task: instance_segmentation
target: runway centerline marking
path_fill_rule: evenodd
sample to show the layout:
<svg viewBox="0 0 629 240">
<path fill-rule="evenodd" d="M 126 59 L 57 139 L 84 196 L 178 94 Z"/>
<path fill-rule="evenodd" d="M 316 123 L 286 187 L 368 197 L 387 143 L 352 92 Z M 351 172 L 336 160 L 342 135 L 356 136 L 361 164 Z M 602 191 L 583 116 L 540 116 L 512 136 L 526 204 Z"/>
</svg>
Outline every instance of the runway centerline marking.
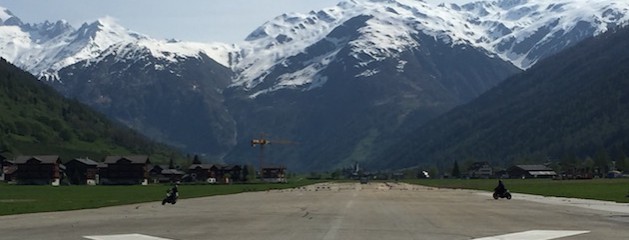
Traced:
<svg viewBox="0 0 629 240">
<path fill-rule="evenodd" d="M 95 240 L 173 240 L 171 239 L 163 238 L 150 236 L 141 234 L 118 234 L 116 235 L 108 235 L 88 236 L 84 236 L 84 238 Z"/>
<path fill-rule="evenodd" d="M 547 240 L 560 238 L 588 233 L 591 231 L 575 231 L 553 230 L 531 230 L 527 231 L 514 233 L 496 236 L 487 237 L 472 239 L 475 240 Z"/>
</svg>

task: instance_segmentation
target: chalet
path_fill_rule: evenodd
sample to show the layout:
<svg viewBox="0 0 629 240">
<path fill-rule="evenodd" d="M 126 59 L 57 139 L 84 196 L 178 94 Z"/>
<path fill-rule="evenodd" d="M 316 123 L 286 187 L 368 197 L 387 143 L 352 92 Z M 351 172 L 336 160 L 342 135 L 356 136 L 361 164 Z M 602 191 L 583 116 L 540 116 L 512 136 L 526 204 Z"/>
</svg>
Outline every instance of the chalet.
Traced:
<svg viewBox="0 0 629 240">
<path fill-rule="evenodd" d="M 552 178 L 557 176 L 557 173 L 552 169 L 543 165 L 516 165 L 511 167 L 506 170 L 509 177 L 512 178 Z"/>
<path fill-rule="evenodd" d="M 43 156 L 20 156 L 15 159 L 14 163 L 17 167 L 17 169 L 15 177 L 18 184 L 50 184 L 56 186 L 60 185 L 61 176 L 63 176 L 63 171 L 65 167 L 62 164 L 60 157 L 56 155 L 47 155 Z"/>
<path fill-rule="evenodd" d="M 284 183 L 287 181 L 286 178 L 286 168 L 284 167 L 264 167 L 266 168 L 262 168 L 261 175 L 261 180 L 265 182 L 278 183 Z"/>
<path fill-rule="evenodd" d="M 488 162 L 474 162 L 468 169 L 468 176 L 471 178 L 481 178 L 485 179 L 493 177 L 493 170 L 491 166 Z"/>
<path fill-rule="evenodd" d="M 169 165 L 155 165 L 151 168 L 150 172 L 151 180 L 155 183 L 165 183 L 181 181 L 183 177 L 186 173 L 177 169 L 173 169 L 169 168 Z"/>
<path fill-rule="evenodd" d="M 188 169 L 188 173 L 189 173 L 192 179 L 192 181 L 199 181 L 216 182 L 216 179 L 220 169 L 219 167 L 213 164 L 192 164 Z"/>
<path fill-rule="evenodd" d="M 221 170 L 222 174 L 221 178 L 224 183 L 237 182 L 243 181 L 242 176 L 242 167 L 239 165 L 224 165 Z"/>
<path fill-rule="evenodd" d="M 190 174 L 192 181 L 205 181 L 209 183 L 228 183 L 236 181 L 243 181 L 242 176 L 242 167 L 239 165 L 232 165 L 210 164 L 194 164 L 189 167 L 188 172 Z"/>
<path fill-rule="evenodd" d="M 71 184 L 80 185 L 86 184 L 89 185 L 97 185 L 98 163 L 88 158 L 75 158 L 65 163 L 66 169 L 66 175 L 68 179 Z"/>
<path fill-rule="evenodd" d="M 139 155 L 137 156 L 110 156 L 106 157 L 103 163 L 107 165 L 98 165 L 100 181 L 103 184 L 124 184 L 129 185 L 140 184 L 144 185 L 148 184 L 150 160 L 148 156 Z"/>
</svg>

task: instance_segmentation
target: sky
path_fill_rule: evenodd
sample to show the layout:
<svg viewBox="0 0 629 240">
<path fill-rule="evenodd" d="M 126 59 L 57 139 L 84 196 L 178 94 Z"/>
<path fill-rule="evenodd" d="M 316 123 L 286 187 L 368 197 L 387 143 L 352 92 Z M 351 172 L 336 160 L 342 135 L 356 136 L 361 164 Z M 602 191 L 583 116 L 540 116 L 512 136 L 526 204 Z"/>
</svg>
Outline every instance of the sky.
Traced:
<svg viewBox="0 0 629 240">
<path fill-rule="evenodd" d="M 158 39 L 176 39 L 184 41 L 237 43 L 244 40 L 248 34 L 267 21 L 284 13 L 298 12 L 302 13 L 334 6 L 342 0 L 185 0 L 181 1 L 171 0 L 26 0 L 0 0 L 0 6 L 8 9 L 25 23 L 40 23 L 46 21 L 55 21 L 63 19 L 67 21 L 76 28 L 85 22 L 90 23 L 107 16 L 116 19 L 116 22 L 128 29 Z M 465 3 L 473 0 L 425 0 L 436 4 L 444 2 Z"/>
</svg>

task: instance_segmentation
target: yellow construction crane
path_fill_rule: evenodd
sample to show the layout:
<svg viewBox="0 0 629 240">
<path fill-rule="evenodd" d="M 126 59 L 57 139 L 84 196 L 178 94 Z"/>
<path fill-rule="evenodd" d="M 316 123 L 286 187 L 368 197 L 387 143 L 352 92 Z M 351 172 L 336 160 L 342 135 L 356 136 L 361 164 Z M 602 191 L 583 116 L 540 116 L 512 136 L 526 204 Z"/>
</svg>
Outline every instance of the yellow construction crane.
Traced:
<svg viewBox="0 0 629 240">
<path fill-rule="evenodd" d="M 261 146 L 260 147 L 259 158 L 259 172 L 260 176 L 262 174 L 264 158 L 264 147 L 265 145 L 274 144 L 297 144 L 296 142 L 281 140 L 271 140 L 267 139 L 265 134 L 261 134 L 260 138 L 251 140 L 251 146 L 254 147 L 257 145 Z"/>
</svg>

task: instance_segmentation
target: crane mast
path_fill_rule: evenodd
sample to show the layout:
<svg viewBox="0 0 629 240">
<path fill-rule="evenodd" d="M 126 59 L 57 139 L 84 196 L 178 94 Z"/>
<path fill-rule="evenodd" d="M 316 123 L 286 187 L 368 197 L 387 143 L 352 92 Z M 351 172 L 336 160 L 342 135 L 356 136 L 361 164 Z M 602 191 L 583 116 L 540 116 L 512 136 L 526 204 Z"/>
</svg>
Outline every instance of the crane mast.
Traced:
<svg viewBox="0 0 629 240">
<path fill-rule="evenodd" d="M 265 134 L 264 133 L 259 136 L 261 137 L 256 139 L 252 139 L 250 143 L 252 147 L 254 147 L 258 145 L 260 146 L 259 157 L 258 155 L 259 163 L 259 177 L 262 178 L 265 158 L 264 151 L 265 146 L 271 144 L 271 143 L 276 144 L 296 144 L 296 142 L 288 141 L 274 140 L 272 141 L 266 138 Z"/>
</svg>

